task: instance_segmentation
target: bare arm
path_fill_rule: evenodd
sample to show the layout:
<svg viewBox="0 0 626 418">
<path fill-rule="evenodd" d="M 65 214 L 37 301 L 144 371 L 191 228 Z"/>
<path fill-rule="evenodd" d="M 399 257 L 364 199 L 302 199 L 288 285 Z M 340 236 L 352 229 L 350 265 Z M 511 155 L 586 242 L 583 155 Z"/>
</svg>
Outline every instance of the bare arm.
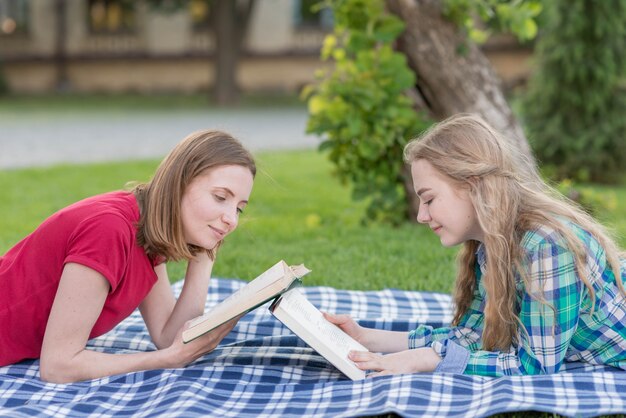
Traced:
<svg viewBox="0 0 626 418">
<path fill-rule="evenodd" d="M 430 347 L 423 347 L 419 348 L 396 352 L 384 355 L 370 352 L 358 352 L 354 351 L 349 354 L 349 357 L 359 369 L 372 371 L 367 377 L 372 377 L 390 374 L 401 374 L 423 372 L 433 372 L 441 361 L 439 355 Z"/>
<path fill-rule="evenodd" d="M 324 313 L 325 318 L 334 324 L 338 326 L 345 332 L 371 351 L 375 352 L 392 353 L 402 351 L 408 349 L 408 332 L 380 330 L 371 328 L 366 328 L 359 325 L 348 315 L 344 314 L 336 314 Z"/>
<path fill-rule="evenodd" d="M 349 357 L 357 367 L 363 370 L 371 370 L 369 377 L 391 374 L 423 372 L 431 372 L 435 370 L 441 359 L 431 347 L 425 347 L 414 349 L 408 349 L 408 332 L 390 331 L 361 327 L 348 315 L 337 315 L 324 313 L 325 317 L 359 342 L 369 350 L 369 352 L 360 352 L 354 351 L 350 353 Z M 377 353 L 390 353 L 385 355 Z"/>
<path fill-rule="evenodd" d="M 40 371 L 42 380 L 60 383 L 65 383 L 142 370 L 173 367 L 181 367 L 215 348 L 218 344 L 236 324 L 236 319 L 187 344 L 183 344 L 179 333 L 172 344 L 163 350 L 132 354 L 110 354 L 87 350 L 86 345 L 90 333 L 100 314 L 109 290 L 109 284 L 101 274 L 90 268 L 77 264 L 70 263 L 65 266 L 48 321 L 44 337 L 41 356 Z"/>
<path fill-rule="evenodd" d="M 148 328 L 151 337 L 157 347 L 162 348 L 171 345 L 178 332 L 188 320 L 203 314 L 204 310 L 213 263 L 206 253 L 202 252 L 193 259 L 189 261 L 182 290 L 178 300 L 175 299 L 171 289 L 165 265 L 161 264 L 155 267 L 158 280 L 140 306 L 140 311 Z"/>
</svg>

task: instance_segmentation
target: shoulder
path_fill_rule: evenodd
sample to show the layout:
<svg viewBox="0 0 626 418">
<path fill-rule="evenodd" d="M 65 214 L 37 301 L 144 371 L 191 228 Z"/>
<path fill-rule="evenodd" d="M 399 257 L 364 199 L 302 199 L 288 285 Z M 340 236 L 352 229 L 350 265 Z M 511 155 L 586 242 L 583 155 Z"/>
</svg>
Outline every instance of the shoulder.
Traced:
<svg viewBox="0 0 626 418">
<path fill-rule="evenodd" d="M 87 211 L 94 214 L 103 213 L 115 213 L 130 220 L 138 219 L 139 213 L 137 202 L 133 193 L 124 191 L 115 191 L 94 196 L 80 201 L 65 209 L 68 210 Z"/>
<path fill-rule="evenodd" d="M 581 242 L 586 247 L 592 246 L 599 247 L 598 241 L 587 231 L 577 224 L 567 220 L 560 220 L 557 227 L 550 225 L 543 224 L 525 232 L 521 242 L 521 247 L 526 250 L 532 250 L 544 246 L 561 247 L 568 248 L 568 243 L 564 231 L 572 232 Z"/>
<path fill-rule="evenodd" d="M 136 239 L 136 222 L 133 216 L 128 215 L 127 204 L 118 200 L 123 197 L 122 201 L 129 196 L 116 196 L 115 193 L 102 195 L 79 202 L 74 213 L 68 213 L 68 218 L 74 218 L 73 228 L 69 234 L 66 246 L 64 263 L 72 262 L 84 265 L 93 269 L 103 274 L 115 289 L 117 282 L 124 276 L 128 263 L 133 258 L 137 248 Z"/>
<path fill-rule="evenodd" d="M 130 193 L 126 192 L 112 192 L 88 198 L 66 208 L 61 217 L 70 224 L 75 224 L 74 235 L 80 235 L 92 233 L 98 235 L 102 238 L 114 235 L 122 235 L 128 238 L 134 238 L 136 231 L 136 224 L 139 218 L 139 214 L 134 196 Z"/>
<path fill-rule="evenodd" d="M 554 263 L 558 264 L 574 262 L 576 252 L 581 251 L 584 258 L 591 264 L 596 264 L 602 268 L 606 262 L 606 254 L 604 249 L 593 235 L 579 225 L 568 220 L 559 220 L 557 226 L 545 225 L 541 225 L 533 229 L 526 232 L 521 242 L 521 247 L 527 261 L 550 260 Z M 572 248 L 567 239 L 564 233 L 573 234 L 573 238 L 578 240 L 580 247 L 576 248 Z"/>
<path fill-rule="evenodd" d="M 111 192 L 87 198 L 73 204 L 60 211 L 59 214 L 66 218 L 76 217 L 78 219 L 90 219 L 102 217 L 112 219 L 116 217 L 132 224 L 137 222 L 139 218 L 139 212 L 136 200 L 132 193 L 119 191 L 117 192 Z"/>
<path fill-rule="evenodd" d="M 542 246 L 554 246 L 565 245 L 566 240 L 561 231 L 549 225 L 539 225 L 532 229 L 525 232 L 521 242 L 521 247 L 527 251 L 532 251 L 532 250 Z"/>
</svg>

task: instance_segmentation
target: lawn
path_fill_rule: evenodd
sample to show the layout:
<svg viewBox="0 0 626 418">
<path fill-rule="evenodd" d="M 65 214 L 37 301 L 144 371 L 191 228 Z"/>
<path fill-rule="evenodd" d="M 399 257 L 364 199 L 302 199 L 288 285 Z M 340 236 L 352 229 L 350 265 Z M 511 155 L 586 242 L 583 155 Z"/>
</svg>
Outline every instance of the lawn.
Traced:
<svg viewBox="0 0 626 418">
<path fill-rule="evenodd" d="M 313 271 L 306 279 L 306 284 L 356 289 L 378 289 L 386 287 L 449 292 L 452 288 L 455 250 L 441 248 L 437 239 L 428 229 L 410 223 L 396 229 L 382 225 L 362 226 L 360 222 L 365 204 L 352 202 L 347 188 L 340 185 L 331 175 L 331 167 L 324 156 L 314 151 L 257 154 L 259 170 L 249 205 L 241 218 L 239 228 L 229 237 L 220 251 L 214 272 L 216 276 L 251 279 L 282 258 L 292 264 L 303 263 Z M 149 179 L 158 162 L 153 160 L 140 162 L 58 166 L 49 168 L 0 171 L 0 184 L 4 197 L 0 202 L 0 249 L 2 253 L 37 226 L 46 216 L 74 201 L 98 193 L 123 188 L 128 181 L 144 181 Z M 181 279 L 185 273 L 182 262 L 169 265 L 171 280 Z"/>
<path fill-rule="evenodd" d="M 257 154 L 259 170 L 249 205 L 241 218 L 239 228 L 229 236 L 221 249 L 215 266 L 214 275 L 220 277 L 251 279 L 282 258 L 291 264 L 303 263 L 313 271 L 306 279 L 306 285 L 325 285 L 338 288 L 372 290 L 388 287 L 404 289 L 451 292 L 454 275 L 454 261 L 456 250 L 443 248 L 434 234 L 424 227 L 410 223 L 394 228 L 384 225 L 361 225 L 365 203 L 351 201 L 348 188 L 341 185 L 331 174 L 332 168 L 323 155 L 314 151 L 290 151 Z M 0 171 L 0 186 L 4 196 L 0 203 L 0 253 L 4 253 L 9 247 L 31 231 L 51 213 L 79 199 L 102 192 L 124 188 L 128 181 L 148 181 L 159 161 L 134 162 L 60 166 L 45 168 Z M 626 222 L 621 214 L 626 213 L 626 187 L 604 187 L 596 189 L 615 195 L 617 205 L 611 214 L 605 214 L 602 219 L 617 228 L 622 246 L 626 243 Z M 171 263 L 168 267 L 172 282 L 184 277 L 184 263 Z"/>
<path fill-rule="evenodd" d="M 0 96 L 0 115 L 7 117 L 26 117 L 35 114 L 55 115 L 64 114 L 93 114 L 94 112 L 121 113 L 142 111 L 149 112 L 153 111 L 184 112 L 195 110 L 208 110 L 218 108 L 214 101 L 208 94 L 195 93 L 186 95 L 180 94 L 153 94 L 149 95 L 133 94 L 95 94 L 83 95 L 79 94 L 57 95 L 14 95 Z M 300 106 L 306 106 L 296 95 L 283 94 L 279 95 L 260 95 L 248 94 L 241 97 L 238 107 L 255 109 L 271 107 Z"/>
<path fill-rule="evenodd" d="M 239 228 L 229 237 L 220 252 L 215 268 L 215 276 L 251 279 L 278 260 L 283 258 L 289 263 L 304 263 L 314 271 L 307 278 L 307 285 L 326 285 L 339 288 L 364 289 L 396 288 L 450 292 L 453 280 L 455 249 L 446 249 L 440 246 L 436 237 L 426 228 L 410 223 L 397 228 L 380 225 L 363 226 L 360 222 L 365 204 L 352 202 L 347 188 L 340 185 L 331 175 L 331 166 L 322 155 L 314 151 L 264 153 L 257 155 L 259 170 L 250 203 L 241 219 Z M 0 184 L 4 197 L 0 203 L 0 249 L 2 253 L 37 226 L 46 216 L 74 201 L 98 193 L 123 188 L 128 181 L 144 181 L 149 179 L 158 162 L 153 160 L 135 162 L 61 166 L 0 172 Z M 618 226 L 621 237 L 625 237 L 626 225 L 619 214 L 626 212 L 626 188 L 610 188 L 617 197 L 617 208 L 607 220 Z M 168 268 L 173 281 L 184 276 L 184 264 L 172 263 Z"/>
</svg>

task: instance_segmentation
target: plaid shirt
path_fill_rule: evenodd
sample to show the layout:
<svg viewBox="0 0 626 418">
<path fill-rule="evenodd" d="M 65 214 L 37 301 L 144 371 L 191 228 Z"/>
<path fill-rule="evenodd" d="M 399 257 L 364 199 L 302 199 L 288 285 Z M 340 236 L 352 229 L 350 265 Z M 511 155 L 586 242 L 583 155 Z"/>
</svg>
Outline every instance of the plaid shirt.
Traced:
<svg viewBox="0 0 626 418">
<path fill-rule="evenodd" d="M 521 324 L 518 329 L 518 341 L 507 351 L 486 351 L 481 349 L 481 337 L 484 325 L 484 314 L 487 294 L 482 279 L 486 263 L 486 254 L 482 244 L 477 253 L 476 279 L 478 285 L 471 305 L 457 327 L 437 328 L 421 326 L 409 333 L 409 348 L 431 346 L 443 359 L 437 370 L 488 376 L 543 374 L 559 372 L 567 362 L 582 362 L 597 365 L 607 365 L 626 370 L 626 300 L 619 291 L 612 271 L 607 264 L 604 250 L 591 235 L 576 225 L 567 223 L 583 242 L 586 249 L 586 274 L 595 292 L 595 306 L 592 313 L 590 296 L 587 288 L 577 276 L 574 255 L 567 247 L 565 239 L 555 230 L 545 226 L 526 233 L 522 242 L 528 264 L 531 289 L 527 287 L 517 274 L 517 301 L 518 317 Z M 626 260 L 622 260 L 621 278 L 626 282 Z M 545 299 L 545 303 L 530 296 L 530 292 L 536 292 Z"/>
</svg>

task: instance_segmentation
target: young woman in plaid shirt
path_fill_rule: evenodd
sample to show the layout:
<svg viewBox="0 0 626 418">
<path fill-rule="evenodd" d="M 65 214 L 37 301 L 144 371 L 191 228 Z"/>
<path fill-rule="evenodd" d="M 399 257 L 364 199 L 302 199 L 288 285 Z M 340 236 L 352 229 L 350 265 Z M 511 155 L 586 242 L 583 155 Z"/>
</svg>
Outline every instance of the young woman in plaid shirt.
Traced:
<svg viewBox="0 0 626 418">
<path fill-rule="evenodd" d="M 346 315 L 326 315 L 329 319 L 366 346 L 371 352 L 351 352 L 351 358 L 361 369 L 374 371 L 371 375 L 436 371 L 494 376 L 556 373 L 575 364 L 607 365 L 626 370 L 626 300 L 623 282 L 626 277 L 626 259 L 604 228 L 583 211 L 551 188 L 541 179 L 534 163 L 511 142 L 475 115 L 458 115 L 441 122 L 405 148 L 405 160 L 410 163 L 415 191 L 420 199 L 418 221 L 429 226 L 439 236 L 443 246 L 463 244 L 458 259 L 458 271 L 455 288 L 455 312 L 452 327 L 438 328 L 423 325 L 408 333 L 363 328 Z"/>
</svg>

